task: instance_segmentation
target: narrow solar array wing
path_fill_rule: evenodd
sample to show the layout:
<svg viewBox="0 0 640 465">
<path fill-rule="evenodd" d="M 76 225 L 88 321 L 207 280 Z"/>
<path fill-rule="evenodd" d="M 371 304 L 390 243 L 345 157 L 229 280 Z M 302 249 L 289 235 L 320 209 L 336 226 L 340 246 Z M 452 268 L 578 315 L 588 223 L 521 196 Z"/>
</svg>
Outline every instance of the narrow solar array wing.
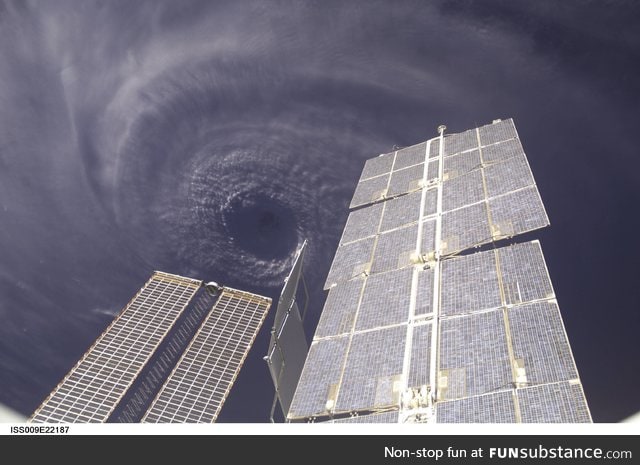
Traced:
<svg viewBox="0 0 640 465">
<path fill-rule="evenodd" d="M 591 421 L 590 416 L 539 241 L 516 243 L 511 238 L 550 224 L 512 119 L 508 119 L 459 133 L 439 137 L 367 160 L 351 202 L 351 211 L 324 286 L 329 292 L 288 416 L 289 421 L 379 422 L 566 422 Z"/>
<path fill-rule="evenodd" d="M 29 421 L 38 422 L 98 423 L 106 421 L 119 402 L 200 287 L 200 281 L 156 271 L 148 281 L 33 414 Z"/>
<path fill-rule="evenodd" d="M 162 387 L 144 416 L 141 422 L 152 423 L 209 423 L 215 421 L 264 320 L 271 303 L 270 299 L 254 294 L 229 288 L 223 288 L 222 292 L 196 334 Z"/>
<path fill-rule="evenodd" d="M 305 241 L 299 250 L 295 259 L 294 264 L 285 282 L 278 303 L 266 359 L 275 389 L 275 395 L 271 413 L 272 421 L 276 403 L 279 402 L 283 415 L 287 415 L 295 389 L 301 373 L 308 350 L 308 345 L 305 335 L 297 297 L 300 280 L 304 285 L 303 266 L 307 242 Z M 306 307 L 308 296 L 304 295 L 303 312 Z M 306 292 L 306 286 L 302 287 Z"/>
</svg>

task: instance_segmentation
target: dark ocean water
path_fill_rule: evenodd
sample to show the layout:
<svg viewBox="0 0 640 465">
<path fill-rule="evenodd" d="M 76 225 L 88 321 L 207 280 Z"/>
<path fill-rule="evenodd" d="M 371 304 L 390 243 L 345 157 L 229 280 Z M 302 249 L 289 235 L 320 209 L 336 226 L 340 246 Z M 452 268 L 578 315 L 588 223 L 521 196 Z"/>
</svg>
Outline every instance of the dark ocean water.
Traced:
<svg viewBox="0 0 640 465">
<path fill-rule="evenodd" d="M 637 244 L 640 163 L 636 154 L 640 81 L 636 80 L 640 53 L 639 8 L 634 2 L 473 2 L 340 2 L 14 1 L 0 4 L 0 401 L 27 415 L 33 410 L 155 269 L 200 278 L 276 297 L 297 248 L 306 237 L 310 243 L 306 270 L 313 297 L 307 332 L 312 335 L 324 298 L 321 288 L 347 215 L 347 207 L 365 158 L 433 137 L 440 123 L 454 132 L 513 116 L 552 223 L 540 236 L 586 394 L 596 421 L 617 421 L 637 411 L 640 291 L 637 284 L 640 249 Z M 263 360 L 269 331 L 263 331 L 222 414 L 225 421 L 267 421 L 272 389 Z"/>
</svg>

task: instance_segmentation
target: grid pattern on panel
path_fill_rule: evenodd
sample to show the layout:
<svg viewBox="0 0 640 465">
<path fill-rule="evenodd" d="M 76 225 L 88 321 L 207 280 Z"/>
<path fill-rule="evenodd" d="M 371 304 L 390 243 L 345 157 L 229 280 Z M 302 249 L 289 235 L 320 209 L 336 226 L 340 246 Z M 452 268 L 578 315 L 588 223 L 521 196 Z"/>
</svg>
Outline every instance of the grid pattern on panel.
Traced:
<svg viewBox="0 0 640 465">
<path fill-rule="evenodd" d="M 433 287 L 434 273 L 433 269 L 428 268 L 419 271 L 418 278 L 418 287 L 414 314 L 418 316 L 430 313 L 434 310 L 432 309 L 433 301 Z"/>
<path fill-rule="evenodd" d="M 504 324 L 501 310 L 442 320 L 440 331 L 440 351 L 438 385 L 438 399 L 454 399 L 489 393 L 509 388 L 513 380 L 508 352 Z"/>
<path fill-rule="evenodd" d="M 517 304 L 534 300 L 554 297 L 552 285 L 548 275 L 539 241 L 532 241 L 498 249 L 503 286 L 507 304 Z"/>
<path fill-rule="evenodd" d="M 381 176 L 376 177 L 359 182 L 356 187 L 353 197 L 350 204 L 350 208 L 354 208 L 358 206 L 365 205 L 381 199 L 386 195 L 389 177 L 389 173 Z"/>
<path fill-rule="evenodd" d="M 349 411 L 361 409 L 372 409 L 392 405 L 398 401 L 397 396 L 393 391 L 394 382 L 402 373 L 406 334 L 406 325 L 362 333 L 354 334 L 347 358 L 345 370 L 339 392 L 336 407 L 336 411 Z"/>
<path fill-rule="evenodd" d="M 408 387 L 418 387 L 429 384 L 431 349 L 431 340 L 432 328 L 431 324 L 424 324 L 422 325 L 414 326 L 412 330 L 411 353 L 410 364 L 408 378 Z"/>
<path fill-rule="evenodd" d="M 442 274 L 441 315 L 465 314 L 501 306 L 500 284 L 499 284 L 494 251 L 490 251 L 482 252 L 449 259 L 442 262 Z"/>
<path fill-rule="evenodd" d="M 436 419 L 437 423 L 516 423 L 515 408 L 513 398 L 513 391 L 509 390 L 486 395 L 470 397 L 468 398 L 445 402 L 436 403 Z"/>
<path fill-rule="evenodd" d="M 371 414 L 372 415 L 359 415 L 346 418 L 339 419 L 333 420 L 333 423 L 398 423 L 399 417 L 399 410 L 393 410 L 387 412 Z"/>
<path fill-rule="evenodd" d="M 283 322 L 285 321 L 287 312 L 289 311 L 293 303 L 297 298 L 299 283 L 301 278 L 304 258 L 307 248 L 307 241 L 305 240 L 297 253 L 292 267 L 287 278 L 285 278 L 285 282 L 279 297 L 272 328 L 276 328 L 276 331 L 280 331 L 283 327 Z M 272 333 L 272 337 L 269 344 L 275 343 L 275 338 L 277 333 Z"/>
<path fill-rule="evenodd" d="M 527 384 L 540 384 L 575 379 L 578 375 L 563 326 L 559 309 L 556 304 L 549 302 L 539 302 L 509 309 L 509 319 L 514 357 L 523 369 Z"/>
<path fill-rule="evenodd" d="M 522 423 L 591 423 L 591 418 L 581 385 L 579 383 L 561 382 L 561 383 L 541 385 L 517 390 L 521 413 Z"/>
<path fill-rule="evenodd" d="M 364 283 L 364 279 L 357 278 L 350 281 L 341 282 L 336 286 L 330 289 L 316 329 L 315 336 L 317 338 L 347 333 L 352 329 Z"/>
<path fill-rule="evenodd" d="M 475 148 L 478 146 L 477 138 L 475 128 L 461 133 L 446 136 L 444 140 L 444 155 L 447 156 L 451 155 Z"/>
<path fill-rule="evenodd" d="M 439 166 L 440 161 L 439 159 L 435 159 L 429 161 L 425 180 L 427 185 L 432 184 L 439 179 Z"/>
<path fill-rule="evenodd" d="M 479 133 L 481 145 L 487 145 L 518 137 L 514 125 L 512 118 L 499 122 L 483 126 L 479 128 Z"/>
<path fill-rule="evenodd" d="M 485 202 L 474 205 L 447 213 L 443 215 L 442 226 L 442 248 L 445 254 L 449 254 L 491 241 L 491 234 L 488 223 L 488 219 Z"/>
<path fill-rule="evenodd" d="M 444 161 L 443 174 L 445 179 L 452 179 L 461 176 L 477 169 L 481 167 L 480 153 L 477 149 L 469 152 L 463 153 L 448 157 Z"/>
<path fill-rule="evenodd" d="M 524 151 L 520 142 L 519 139 L 513 139 L 488 146 L 482 147 L 482 156 L 483 162 L 487 164 L 505 161 L 515 156 L 524 156 Z"/>
<path fill-rule="evenodd" d="M 138 375 L 135 381 L 121 400 L 108 419 L 109 422 L 136 423 L 140 420 L 151 402 L 182 354 L 213 304 L 215 297 L 206 292 L 199 292 L 182 316 L 178 319 L 168 335 L 158 347 L 153 355 Z"/>
<path fill-rule="evenodd" d="M 408 268 L 372 275 L 367 279 L 361 304 L 358 313 L 355 330 L 364 330 L 404 322 L 408 319 L 413 268 Z"/>
<path fill-rule="evenodd" d="M 256 295 L 229 289 L 224 289 L 175 367 L 141 421 L 149 423 L 210 423 L 215 421 L 233 383 L 245 359 L 270 306 L 271 300 Z"/>
<path fill-rule="evenodd" d="M 429 150 L 429 158 L 434 158 L 439 156 L 440 139 L 439 138 L 431 141 L 430 147 Z"/>
<path fill-rule="evenodd" d="M 396 170 L 415 165 L 425 162 L 426 156 L 426 142 L 425 142 L 399 150 L 396 154 L 396 160 L 393 168 Z"/>
<path fill-rule="evenodd" d="M 488 196 L 492 197 L 520 189 L 525 187 L 534 185 L 534 179 L 528 164 L 523 154 L 512 157 L 508 160 L 501 163 L 491 164 L 484 169 Z"/>
<path fill-rule="evenodd" d="M 339 384 L 342 367 L 349 341 L 349 336 L 340 337 L 312 342 L 289 412 L 288 419 L 303 418 L 326 413 L 326 406 L 332 391 Z"/>
<path fill-rule="evenodd" d="M 394 170 L 391 174 L 387 196 L 390 197 L 406 193 L 420 189 L 422 186 L 422 182 L 424 175 L 424 164 L 420 164 L 412 167 L 406 168 L 396 171 Z"/>
<path fill-rule="evenodd" d="M 438 195 L 437 189 L 430 189 L 426 191 L 424 208 L 423 215 L 427 216 L 435 214 L 437 209 L 437 193 Z"/>
<path fill-rule="evenodd" d="M 410 224 L 418 221 L 420 214 L 420 209 L 422 192 L 418 191 L 386 201 L 384 212 L 380 228 L 381 233 L 386 231 Z"/>
<path fill-rule="evenodd" d="M 407 227 L 379 235 L 372 266 L 372 272 L 376 273 L 393 270 L 407 266 L 411 264 L 411 254 L 415 252 L 416 248 L 417 232 L 417 225 L 412 225 Z"/>
<path fill-rule="evenodd" d="M 340 243 L 343 244 L 351 242 L 375 235 L 377 231 L 384 204 L 380 203 L 351 212 L 347 220 Z"/>
<path fill-rule="evenodd" d="M 393 165 L 394 157 L 394 152 L 384 154 L 377 157 L 366 160 L 361 176 L 360 181 L 361 181 L 390 172 Z"/>
<path fill-rule="evenodd" d="M 482 170 L 477 170 L 444 182 L 443 187 L 443 211 L 449 211 L 484 200 L 485 196 L 483 187 L 482 174 Z"/>
<path fill-rule="evenodd" d="M 420 253 L 423 255 L 428 254 L 435 251 L 435 241 L 436 223 L 435 219 L 431 219 L 423 222 L 422 225 L 422 230 L 421 249 Z"/>
<path fill-rule="evenodd" d="M 495 198 L 489 200 L 489 208 L 491 212 L 493 226 L 496 230 L 496 234 L 502 236 L 511 236 L 541 228 L 546 226 L 550 223 L 536 187 L 534 186 L 521 190 L 517 191 Z"/>
<path fill-rule="evenodd" d="M 368 238 L 359 241 L 340 246 L 338 248 L 326 280 L 324 289 L 328 289 L 332 284 L 351 279 L 363 273 L 369 266 L 375 238 Z"/>
<path fill-rule="evenodd" d="M 200 287 L 200 282 L 187 278 L 156 272 L 57 387 L 32 416 L 31 422 L 65 422 L 74 423 L 105 422 L 111 413 L 191 299 Z"/>
</svg>

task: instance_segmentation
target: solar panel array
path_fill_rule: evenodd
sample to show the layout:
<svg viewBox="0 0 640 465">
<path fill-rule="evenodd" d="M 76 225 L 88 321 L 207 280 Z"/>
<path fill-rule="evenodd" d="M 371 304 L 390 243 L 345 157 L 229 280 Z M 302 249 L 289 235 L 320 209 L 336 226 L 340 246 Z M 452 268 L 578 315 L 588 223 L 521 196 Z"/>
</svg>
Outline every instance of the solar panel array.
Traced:
<svg viewBox="0 0 640 465">
<path fill-rule="evenodd" d="M 351 208 L 365 207 L 351 212 L 325 285 L 326 289 L 363 271 L 355 268 L 366 258 L 366 262 L 397 259 L 395 251 L 373 246 L 372 239 L 401 226 L 417 223 L 420 219 L 436 213 L 435 206 L 438 190 L 441 190 L 442 234 L 439 245 L 444 256 L 473 247 L 547 226 L 549 222 L 526 157 L 515 131 L 512 120 L 508 120 L 444 138 L 443 166 L 440 174 L 438 159 L 425 164 L 427 153 L 437 139 L 375 158 L 367 161 L 351 203 Z M 371 256 L 353 251 L 371 247 Z M 421 153 L 423 158 L 417 159 L 416 153 Z M 368 237 L 367 242 L 354 245 Z M 510 139 L 495 141 L 503 136 Z"/>
<path fill-rule="evenodd" d="M 200 287 L 199 281 L 156 271 L 149 280 L 34 413 L 30 422 L 47 422 L 92 423 L 105 422 L 118 403 L 168 332 Z"/>
<path fill-rule="evenodd" d="M 254 294 L 228 288 L 224 288 L 215 304 L 157 395 L 141 421 L 149 423 L 206 423 L 215 421 L 253 342 L 270 306 L 271 300 Z"/>
<path fill-rule="evenodd" d="M 298 301 L 299 281 L 304 279 L 302 271 L 307 242 L 305 241 L 298 251 L 294 264 L 286 280 L 278 302 L 267 355 L 265 358 L 274 384 L 275 392 L 271 415 L 271 420 L 278 400 L 285 417 L 288 412 L 295 389 L 303 367 L 308 348 L 299 308 L 299 304 L 306 308 L 306 295 Z"/>
<path fill-rule="evenodd" d="M 505 120 L 461 133 L 437 138 L 368 160 L 354 193 L 349 216 L 324 287 L 330 291 L 288 416 L 289 421 L 312 421 L 369 422 L 385 411 L 384 421 L 476 422 L 591 421 L 539 241 L 505 245 L 506 239 L 550 224 L 512 120 Z M 496 248 L 474 252 L 474 248 L 496 242 Z"/>
<path fill-rule="evenodd" d="M 108 419 L 109 422 L 132 423 L 138 423 L 158 391 L 198 329 L 214 303 L 217 296 L 201 290 L 196 295 L 150 359 Z"/>
</svg>

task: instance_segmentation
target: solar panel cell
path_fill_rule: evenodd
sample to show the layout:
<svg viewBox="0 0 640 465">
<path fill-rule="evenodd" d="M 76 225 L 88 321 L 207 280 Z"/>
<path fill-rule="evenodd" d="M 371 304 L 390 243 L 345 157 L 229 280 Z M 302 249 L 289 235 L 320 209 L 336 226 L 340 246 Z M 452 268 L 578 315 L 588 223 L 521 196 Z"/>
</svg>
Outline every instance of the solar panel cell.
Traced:
<svg viewBox="0 0 640 465">
<path fill-rule="evenodd" d="M 396 170 L 425 162 L 426 156 L 426 142 L 411 146 L 397 151 L 395 163 L 393 169 Z"/>
<path fill-rule="evenodd" d="M 360 179 L 361 181 L 390 172 L 394 161 L 395 152 L 391 152 L 383 155 L 366 160 L 362 174 Z"/>
<path fill-rule="evenodd" d="M 333 284 L 351 279 L 361 275 L 367 271 L 370 267 L 371 259 L 375 238 L 369 238 L 343 245 L 338 247 L 330 270 L 325 283 L 325 289 L 328 289 Z"/>
<path fill-rule="evenodd" d="M 511 387 L 513 381 L 507 345 L 504 323 L 501 310 L 484 313 L 476 313 L 461 317 L 442 320 L 440 330 L 440 353 L 438 381 L 438 399 L 447 400 L 484 394 L 506 389 Z"/>
<path fill-rule="evenodd" d="M 424 168 L 424 162 L 423 164 L 417 165 L 392 172 L 387 194 L 388 197 L 396 196 L 402 194 L 418 190 L 423 186 Z"/>
<path fill-rule="evenodd" d="M 367 279 L 356 323 L 356 331 L 365 330 L 408 321 L 412 273 L 412 267 L 372 275 Z"/>
<path fill-rule="evenodd" d="M 364 180 L 358 183 L 349 207 L 353 208 L 371 203 L 383 199 L 387 193 L 387 187 L 389 179 L 389 174 L 384 174 L 384 175 Z"/>
<path fill-rule="evenodd" d="M 467 249 L 491 241 L 491 234 L 487 219 L 487 211 L 485 203 L 479 203 L 464 208 L 443 214 L 442 227 L 442 245 L 443 253 L 448 254 Z"/>
<path fill-rule="evenodd" d="M 438 139 L 433 139 L 430 144 L 429 153 L 429 159 L 434 158 L 439 156 L 440 140 Z"/>
<path fill-rule="evenodd" d="M 548 225 L 549 221 L 545 210 L 536 187 L 533 186 L 498 197 L 489 200 L 489 210 L 491 214 L 493 233 L 495 238 L 509 237 L 544 227 Z"/>
<path fill-rule="evenodd" d="M 510 158 L 506 161 L 487 166 L 484 171 L 485 175 L 488 196 L 493 197 L 523 188 L 534 185 L 533 177 L 523 153 L 522 154 Z"/>
<path fill-rule="evenodd" d="M 513 304 L 554 297 L 554 293 L 544 260 L 539 241 L 533 241 L 502 248 L 498 250 L 506 303 Z"/>
<path fill-rule="evenodd" d="M 562 382 L 553 384 L 546 384 L 517 390 L 522 418 L 522 422 L 527 423 L 591 423 L 591 417 L 580 383 Z"/>
<path fill-rule="evenodd" d="M 481 167 L 480 153 L 477 149 L 469 152 L 462 153 L 445 158 L 443 172 L 445 180 L 455 178 L 464 175 Z"/>
<path fill-rule="evenodd" d="M 428 268 L 420 270 L 418 276 L 416 304 L 414 312 L 416 316 L 424 315 L 433 312 L 433 290 L 434 270 Z"/>
<path fill-rule="evenodd" d="M 441 315 L 447 315 L 467 314 L 487 309 L 496 308 L 501 305 L 501 297 L 495 258 L 495 253 L 493 250 L 459 257 L 443 261 L 442 268 Z"/>
<path fill-rule="evenodd" d="M 509 310 L 509 321 L 511 329 L 514 357 L 518 361 L 521 372 L 520 381 L 532 384 L 552 383 L 558 381 L 576 379 L 578 375 L 563 326 L 559 310 L 556 304 L 551 302 L 539 302 L 531 304 L 519 306 Z"/>
<path fill-rule="evenodd" d="M 373 236 L 377 233 L 384 204 L 380 203 L 351 212 L 347 220 L 340 244 L 344 244 L 365 238 Z"/>
<path fill-rule="evenodd" d="M 411 355 L 407 385 L 410 387 L 418 387 L 429 384 L 430 365 L 431 355 L 431 341 L 432 327 L 430 323 L 413 326 L 412 330 L 411 351 Z"/>
<path fill-rule="evenodd" d="M 412 255 L 416 253 L 417 230 L 417 225 L 414 225 L 382 234 L 378 238 L 371 270 L 375 273 L 383 272 L 405 267 L 411 265 L 411 261 Z"/>
<path fill-rule="evenodd" d="M 316 330 L 315 337 L 317 338 L 342 334 L 349 332 L 352 329 L 361 296 L 364 283 L 364 279 L 358 278 L 350 281 L 341 282 L 336 286 L 330 289 Z"/>
<path fill-rule="evenodd" d="M 512 390 L 485 395 L 470 397 L 453 401 L 441 402 L 437 404 L 437 423 L 512 423 L 516 422 L 515 407 Z"/>
<path fill-rule="evenodd" d="M 335 390 L 339 384 L 343 365 L 350 337 L 344 336 L 336 338 L 314 341 L 311 345 L 307 359 L 288 415 L 289 419 L 309 417 L 326 413 L 327 407 L 332 408 L 335 401 Z"/>
<path fill-rule="evenodd" d="M 482 147 L 482 161 L 486 164 L 501 162 L 505 161 L 515 156 L 523 155 L 524 153 L 521 143 L 518 138 L 505 141 L 491 145 Z"/>
<path fill-rule="evenodd" d="M 481 170 L 476 170 L 461 176 L 445 181 L 443 187 L 443 211 L 449 211 L 475 203 L 482 201 L 485 198 Z"/>
<path fill-rule="evenodd" d="M 368 408 L 377 408 L 391 406 L 398 402 L 399 392 L 395 391 L 396 381 L 402 373 L 402 369 L 406 331 L 406 326 L 399 326 L 370 332 L 354 334 L 348 354 L 343 379 L 341 383 L 336 406 L 336 411 L 349 411 Z"/>
<path fill-rule="evenodd" d="M 445 157 L 451 155 L 463 152 L 472 149 L 477 148 L 478 146 L 477 138 L 475 129 L 471 129 L 463 132 L 447 136 L 444 140 L 444 153 Z"/>
<path fill-rule="evenodd" d="M 478 129 L 481 143 L 482 145 L 486 145 L 495 143 L 515 138 L 517 137 L 517 135 L 514 124 L 512 119 L 508 119 L 499 122 L 483 126 Z"/>
<path fill-rule="evenodd" d="M 415 192 L 384 202 L 385 207 L 380 230 L 382 232 L 401 227 L 418 221 L 420 214 L 420 209 L 422 192 Z"/>
</svg>

